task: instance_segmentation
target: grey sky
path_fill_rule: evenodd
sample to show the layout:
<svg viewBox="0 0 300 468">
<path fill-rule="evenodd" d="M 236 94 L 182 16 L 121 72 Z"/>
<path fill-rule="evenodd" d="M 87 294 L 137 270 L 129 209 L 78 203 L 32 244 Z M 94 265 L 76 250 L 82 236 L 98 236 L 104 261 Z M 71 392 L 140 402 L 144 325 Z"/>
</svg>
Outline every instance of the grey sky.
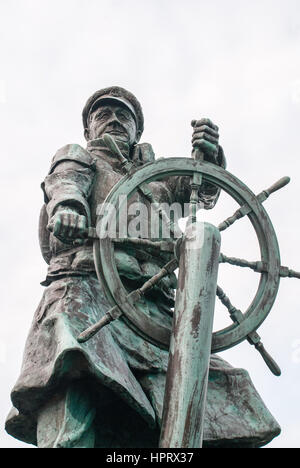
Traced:
<svg viewBox="0 0 300 468">
<path fill-rule="evenodd" d="M 142 140 L 151 142 L 158 157 L 190 156 L 191 118 L 210 117 L 220 128 L 221 140 L 228 162 L 228 170 L 245 182 L 254 192 L 259 192 L 284 175 L 292 176 L 292 183 L 265 203 L 278 235 L 283 264 L 300 271 L 299 237 L 300 233 L 299 206 L 300 175 L 299 150 L 300 85 L 300 5 L 298 0 L 212 0 L 208 2 L 201 0 L 108 0 L 0 0 L 0 46 L 1 54 L 0 81 L 1 155 L 2 243 L 1 294 L 2 326 L 0 331 L 1 413 L 2 428 L 10 407 L 9 392 L 18 376 L 24 344 L 34 311 L 43 292 L 39 283 L 46 273 L 46 264 L 42 262 L 37 239 L 37 220 L 43 199 L 39 185 L 48 171 L 50 159 L 58 148 L 68 143 L 84 144 L 80 110 L 94 91 L 105 86 L 117 84 L 131 90 L 142 103 L 145 116 L 145 130 Z M 267 348 L 282 367 L 283 374 L 280 380 L 272 376 L 255 350 L 245 343 L 221 355 L 234 365 L 247 368 L 257 389 L 283 429 L 282 435 L 271 443 L 269 447 L 300 447 L 300 378 L 300 315 L 298 294 L 300 285 L 296 280 L 282 280 L 277 302 L 270 316 L 259 331 Z M 236 306 L 245 309 L 252 299 L 258 279 L 253 273 L 222 267 L 222 284 Z M 226 254 L 256 260 L 258 250 L 252 228 L 246 219 L 224 235 L 222 249 Z M 223 195 L 217 208 L 206 218 L 217 223 L 230 214 L 235 208 L 234 203 Z M 23 447 L 22 443 L 11 438 L 0 429 L 0 447 Z M 222 325 L 226 311 L 218 305 L 216 325 Z"/>
</svg>

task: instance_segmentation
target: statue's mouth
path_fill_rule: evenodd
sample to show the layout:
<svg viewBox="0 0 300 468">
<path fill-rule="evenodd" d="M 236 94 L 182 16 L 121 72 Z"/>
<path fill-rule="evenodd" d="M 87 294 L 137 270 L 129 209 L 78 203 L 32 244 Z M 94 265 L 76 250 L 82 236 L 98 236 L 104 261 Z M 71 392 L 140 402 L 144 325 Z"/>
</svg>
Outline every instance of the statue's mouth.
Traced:
<svg viewBox="0 0 300 468">
<path fill-rule="evenodd" d="M 108 134 L 118 136 L 122 136 L 126 135 L 126 132 L 125 132 L 121 130 L 118 130 L 113 129 L 109 130 L 106 130 L 106 133 L 110 133 Z"/>
</svg>

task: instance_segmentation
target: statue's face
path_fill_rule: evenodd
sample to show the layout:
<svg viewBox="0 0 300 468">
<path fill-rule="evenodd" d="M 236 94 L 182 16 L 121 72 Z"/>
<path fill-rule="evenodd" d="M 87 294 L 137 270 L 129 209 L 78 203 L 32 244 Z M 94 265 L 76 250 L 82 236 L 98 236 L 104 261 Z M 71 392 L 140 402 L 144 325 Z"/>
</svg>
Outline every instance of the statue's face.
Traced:
<svg viewBox="0 0 300 468">
<path fill-rule="evenodd" d="M 85 136 L 89 140 L 100 138 L 106 133 L 110 134 L 113 138 L 126 143 L 130 146 L 137 141 L 137 129 L 134 117 L 128 108 L 124 105 L 116 103 L 103 103 L 93 112 L 91 114 L 89 118 L 89 126 Z"/>
</svg>

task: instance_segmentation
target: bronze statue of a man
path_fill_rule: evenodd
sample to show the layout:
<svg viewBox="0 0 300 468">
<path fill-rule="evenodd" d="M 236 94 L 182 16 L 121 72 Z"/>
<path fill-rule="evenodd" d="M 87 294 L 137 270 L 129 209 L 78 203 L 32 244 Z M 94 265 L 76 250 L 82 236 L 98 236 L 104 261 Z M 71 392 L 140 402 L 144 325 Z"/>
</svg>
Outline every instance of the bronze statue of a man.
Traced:
<svg viewBox="0 0 300 468">
<path fill-rule="evenodd" d="M 153 161 L 154 153 L 149 143 L 139 144 L 144 124 L 142 109 L 136 98 L 128 91 L 119 87 L 110 87 L 96 92 L 87 102 L 83 111 L 84 134 L 87 141 L 87 149 L 74 145 L 68 145 L 59 150 L 54 157 L 49 172 L 42 185 L 45 201 L 40 220 L 40 240 L 43 256 L 49 265 L 44 294 L 35 314 L 26 345 L 21 374 L 12 392 L 13 407 L 6 422 L 6 430 L 14 437 L 42 448 L 135 447 L 158 447 L 168 356 L 168 352 L 150 343 L 136 333 L 121 320 L 117 320 L 85 343 L 79 343 L 76 338 L 82 331 L 97 321 L 110 309 L 110 305 L 96 276 L 91 242 L 82 239 L 85 228 L 96 225 L 98 207 L 122 176 L 121 163 L 105 144 L 102 138 L 105 133 L 113 137 L 123 155 L 137 166 Z M 280 433 L 280 428 L 261 400 L 245 370 L 234 368 L 214 354 L 211 358 L 204 435 L 204 447 L 260 447 Z M 126 288 L 130 291 L 143 284 L 161 269 L 164 260 L 145 249 L 144 257 L 119 245 L 115 250 L 117 268 Z M 176 277 L 173 273 L 156 285 L 137 306 L 143 308 L 155 321 L 162 321 L 171 327 Z M 200 148 L 206 160 L 225 168 L 225 157 L 218 141 L 218 128 L 207 118 L 195 122 L 192 144 L 194 148 Z M 183 177 L 174 177 L 167 180 L 151 183 L 151 189 L 157 201 L 171 204 L 175 201 L 181 204 L 189 201 L 190 186 Z M 199 196 L 207 210 L 214 207 L 220 190 L 206 183 Z"/>
</svg>

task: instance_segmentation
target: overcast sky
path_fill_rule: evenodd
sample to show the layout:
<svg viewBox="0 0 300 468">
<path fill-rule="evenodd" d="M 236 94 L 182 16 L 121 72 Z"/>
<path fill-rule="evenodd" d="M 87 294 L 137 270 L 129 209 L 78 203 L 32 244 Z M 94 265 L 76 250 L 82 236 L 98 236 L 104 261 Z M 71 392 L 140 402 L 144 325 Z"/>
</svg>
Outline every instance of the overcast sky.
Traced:
<svg viewBox="0 0 300 468">
<path fill-rule="evenodd" d="M 145 130 L 142 140 L 151 143 L 158 157 L 191 156 L 191 119 L 209 117 L 219 126 L 222 144 L 228 161 L 228 169 L 257 193 L 284 175 L 290 175 L 292 180 L 289 186 L 272 196 L 265 204 L 278 235 L 283 265 L 300 270 L 299 240 L 300 236 L 299 202 L 300 179 L 299 144 L 300 91 L 300 0 L 184 0 L 0 0 L 0 65 L 1 173 L 1 286 L 0 370 L 1 374 L 0 405 L 1 420 L 0 447 L 22 447 L 26 445 L 8 436 L 3 429 L 5 419 L 10 407 L 9 393 L 19 374 L 24 344 L 33 314 L 44 289 L 39 284 L 47 271 L 39 250 L 37 232 L 38 214 L 43 201 L 40 185 L 48 170 L 51 158 L 58 148 L 71 142 L 84 145 L 81 112 L 88 97 L 96 90 L 106 86 L 119 85 L 132 91 L 142 103 L 145 116 Z M 299 280 L 283 279 L 277 301 L 270 315 L 259 331 L 266 347 L 282 367 L 282 377 L 276 378 L 269 371 L 256 351 L 245 342 L 221 355 L 234 366 L 247 368 L 257 389 L 282 428 L 282 433 L 269 447 L 300 447 L 300 333 Z M 250 304 L 258 281 L 256 274 L 231 267 L 221 266 L 220 281 L 235 305 L 243 310 Z M 258 249 L 253 229 L 247 219 L 224 233 L 222 251 L 228 255 L 258 260 Z M 226 196 L 222 196 L 217 208 L 206 218 L 218 224 L 235 209 L 235 204 Z M 225 322 L 226 310 L 217 306 L 215 330 Z"/>
</svg>

